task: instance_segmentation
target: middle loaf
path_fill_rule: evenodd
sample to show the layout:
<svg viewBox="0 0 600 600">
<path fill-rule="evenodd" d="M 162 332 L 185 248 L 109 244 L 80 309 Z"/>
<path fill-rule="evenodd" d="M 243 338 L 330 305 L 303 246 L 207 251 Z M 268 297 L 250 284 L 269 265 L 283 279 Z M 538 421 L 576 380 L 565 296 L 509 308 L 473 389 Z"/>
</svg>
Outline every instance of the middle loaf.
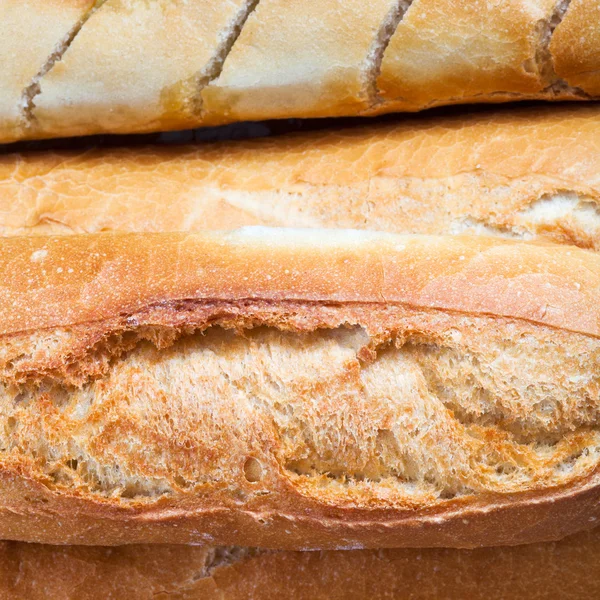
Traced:
<svg viewBox="0 0 600 600">
<path fill-rule="evenodd" d="M 447 234 L 470 233 L 528 240 L 543 239 L 600 250 L 600 109 L 590 106 L 490 111 L 463 117 L 419 117 L 386 124 L 300 133 L 255 140 L 182 146 L 146 146 L 129 148 L 0 155 L 0 235 L 93 233 L 103 231 L 188 231 L 258 225 L 294 227 L 339 227 L 405 233 Z"/>
</svg>

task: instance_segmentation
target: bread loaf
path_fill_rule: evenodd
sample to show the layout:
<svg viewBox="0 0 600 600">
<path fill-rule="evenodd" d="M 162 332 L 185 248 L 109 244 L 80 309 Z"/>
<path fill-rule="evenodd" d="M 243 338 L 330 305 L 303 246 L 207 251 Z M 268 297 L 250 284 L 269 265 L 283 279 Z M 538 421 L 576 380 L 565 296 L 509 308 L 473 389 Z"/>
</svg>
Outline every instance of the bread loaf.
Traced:
<svg viewBox="0 0 600 600">
<path fill-rule="evenodd" d="M 598 0 L 508 0 L 503 2 L 438 0 L 310 0 L 292 2 L 284 0 L 153 0 L 95 0 L 62 0 L 49 3 L 50 8 L 5 0 L 8 10 L 19 19 L 19 40 L 13 41 L 13 28 L 0 45 L 11 67 L 1 73 L 0 88 L 6 92 L 0 117 L 0 141 L 111 132 L 123 133 L 177 129 L 245 120 L 373 114 L 400 110 L 415 111 L 438 105 L 530 99 L 581 100 L 598 97 L 600 62 L 597 42 Z M 52 26 L 38 43 L 36 26 L 46 18 Z M 15 114 L 20 126 L 14 127 Z"/>
<path fill-rule="evenodd" d="M 600 256 L 574 247 L 523 243 L 481 237 L 403 236 L 353 231 L 271 230 L 260 228 L 231 233 L 117 234 L 2 239 L 0 250 L 0 402 L 0 538 L 62 544 L 207 543 L 295 549 L 415 546 L 479 546 L 551 540 L 593 526 L 598 516 L 600 309 Z"/>
<path fill-rule="evenodd" d="M 579 600 L 596 597 L 600 592 L 600 537 L 597 531 L 577 534 L 559 542 L 512 547 L 466 550 L 444 549 L 410 549 L 303 552 L 259 551 L 242 548 L 150 545 L 113 547 L 49 546 L 8 542 L 0 542 L 0 596 L 7 600 L 102 600 L 106 598 L 138 600 L 163 599 L 184 600 L 271 600 L 390 600 L 509 600 L 520 598 Z"/>
<path fill-rule="evenodd" d="M 156 146 L 0 155 L 0 235 L 63 234 L 108 231 L 181 231 L 228 228 L 252 225 L 370 229 L 401 233 L 471 233 L 529 240 L 541 238 L 598 250 L 600 246 L 600 109 L 593 107 L 492 111 L 461 117 L 415 118 L 374 126 L 310 132 L 258 140 L 188 146 Z"/>
</svg>

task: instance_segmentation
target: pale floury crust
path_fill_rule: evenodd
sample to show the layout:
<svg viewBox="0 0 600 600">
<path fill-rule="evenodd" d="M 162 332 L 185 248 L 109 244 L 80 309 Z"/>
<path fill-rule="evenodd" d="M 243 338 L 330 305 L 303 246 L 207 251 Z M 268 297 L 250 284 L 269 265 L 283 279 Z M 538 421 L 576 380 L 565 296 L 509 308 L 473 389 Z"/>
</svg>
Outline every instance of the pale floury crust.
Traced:
<svg viewBox="0 0 600 600">
<path fill-rule="evenodd" d="M 598 0 L 512 0 L 501 2 L 474 0 L 457 4 L 451 0 L 376 0 L 367 5 L 357 0 L 310 1 L 297 4 L 275 0 L 170 1 L 97 0 L 93 15 L 82 8 L 83 0 L 46 4 L 47 13 L 28 4 L 19 8 L 22 23 L 30 19 L 33 33 L 41 16 L 50 24 L 46 42 L 20 48 L 17 42 L 9 42 L 6 53 L 15 69 L 5 70 L 1 88 L 8 91 L 0 116 L 0 141 L 71 136 L 105 132 L 123 133 L 172 130 L 242 120 L 374 114 L 397 111 L 416 111 L 439 105 L 536 99 L 559 100 L 593 100 L 598 92 L 599 59 L 594 29 L 598 8 Z M 13 90 L 28 97 L 24 128 L 14 128 Z M 75 10 L 73 35 L 64 37 L 65 7 Z M 32 86 L 32 79 L 38 72 L 40 87 Z M 19 39 L 28 40 L 28 30 Z"/>
<path fill-rule="evenodd" d="M 502 102 L 527 97 L 552 96 L 551 87 L 558 82 L 552 63 L 553 59 L 547 47 L 555 27 L 563 15 L 557 13 L 561 4 L 569 4 L 555 0 L 539 0 L 532 2 L 509 0 L 503 2 L 473 1 L 456 3 L 448 0 L 414 0 L 392 37 L 384 57 L 378 83 L 382 98 L 392 105 L 383 104 L 382 110 L 421 110 L 425 107 L 483 101 Z M 566 98 L 578 96 L 577 90 L 560 89 L 553 92 Z M 590 55 L 580 50 L 579 55 Z"/>
<path fill-rule="evenodd" d="M 0 138 L 6 141 L 28 136 L 25 90 L 38 76 L 44 65 L 73 29 L 83 20 L 94 4 L 94 0 L 50 0 L 42 2 L 34 0 L 4 0 L 0 6 L 0 62 L 2 69 L 0 80 Z"/>
<path fill-rule="evenodd" d="M 248 0 L 231 0 L 216 2 L 212 0 L 174 1 L 106 0 L 85 25 L 56 65 L 44 78 L 39 96 L 35 100 L 35 122 L 32 126 L 31 136 L 54 137 L 64 132 L 68 135 L 110 132 L 138 132 L 188 128 L 198 124 L 198 94 L 204 80 L 211 78 L 211 65 L 218 53 L 224 38 L 244 11 Z"/>
<path fill-rule="evenodd" d="M 108 544 L 154 542 L 238 544 L 288 549 L 411 546 L 470 546 L 508 544 L 554 539 L 592 526 L 597 517 L 598 399 L 600 259 L 596 253 L 565 246 L 529 244 L 478 237 L 399 236 L 353 231 L 298 231 L 258 229 L 230 233 L 97 235 L 5 239 L 0 301 L 2 404 L 1 537 L 52 543 Z"/>
<path fill-rule="evenodd" d="M 374 0 L 366 4 L 361 0 L 324 3 L 320 0 L 307 0 L 299 4 L 278 0 L 260 0 L 228 57 L 220 76 L 202 94 L 204 111 L 209 122 L 237 121 L 282 118 L 296 115 L 315 117 L 357 114 L 370 108 L 373 102 L 366 83 L 372 66 L 374 45 L 380 27 L 397 4 L 397 0 Z M 265 61 L 269 63 L 269 68 L 260 68 Z"/>
</svg>

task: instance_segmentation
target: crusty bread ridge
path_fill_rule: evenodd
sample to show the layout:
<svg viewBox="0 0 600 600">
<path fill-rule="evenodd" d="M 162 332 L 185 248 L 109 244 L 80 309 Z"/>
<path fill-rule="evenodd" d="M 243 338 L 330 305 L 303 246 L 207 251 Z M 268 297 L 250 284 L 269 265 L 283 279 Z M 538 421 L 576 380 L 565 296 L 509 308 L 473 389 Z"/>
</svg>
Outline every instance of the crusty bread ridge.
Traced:
<svg viewBox="0 0 600 600">
<path fill-rule="evenodd" d="M 404 118 L 398 122 L 351 128 L 331 127 L 327 130 L 253 140 L 189 146 L 154 146 L 37 152 L 0 155 L 0 235 L 18 235 L 89 233 L 105 231 L 182 231 L 231 228 L 252 225 L 370 229 L 400 233 L 472 233 L 529 240 L 542 239 L 600 250 L 600 110 L 591 104 L 574 107 L 535 108 L 487 111 L 469 116 Z"/>
<path fill-rule="evenodd" d="M 500 2 L 480 0 L 371 0 L 368 5 L 360 0 L 306 0 L 300 3 L 277 0 L 184 1 L 180 0 L 96 0 L 92 13 L 82 0 L 64 0 L 58 5 L 85 12 L 81 18 L 75 13 L 72 35 L 64 37 L 60 26 L 48 32 L 49 45 L 17 47 L 18 60 L 12 59 L 13 42 L 5 44 L 7 56 L 19 68 L 3 72 L 2 89 L 18 90 L 16 99 L 10 93 L 0 118 L 8 124 L 0 129 L 0 142 L 101 133 L 123 133 L 172 130 L 246 120 L 374 114 L 395 111 L 416 111 L 439 105 L 533 99 L 582 100 L 597 98 L 600 72 L 595 29 L 599 0 L 507 0 Z M 44 11 L 27 3 L 18 15 L 34 29 Z M 21 113 L 22 127 L 14 128 L 10 116 L 17 112 L 21 96 L 26 96 L 26 110 Z M 26 31 L 23 40 L 36 37 Z M 39 63 L 33 71 L 23 67 Z"/>
<path fill-rule="evenodd" d="M 153 542 L 237 544 L 291 549 L 414 546 L 469 546 L 522 543 L 559 538 L 590 526 L 600 517 L 597 476 L 600 436 L 597 428 L 600 348 L 600 256 L 578 248 L 462 236 L 399 236 L 356 231 L 272 230 L 261 228 L 230 233 L 118 234 L 3 239 L 0 278 L 0 375 L 2 382 L 0 537 L 52 543 L 108 544 Z"/>
<path fill-rule="evenodd" d="M 410 549 L 307 552 L 255 551 L 243 548 L 151 545 L 106 548 L 65 546 L 61 547 L 9 542 L 0 542 L 0 597 L 6 600 L 102 600 L 106 598 L 140 600 L 162 598 L 194 600 L 267 600 L 272 598 L 300 600 L 409 600 L 509 600 L 521 598 L 580 600 L 597 596 L 600 592 L 598 569 L 600 558 L 600 536 L 597 530 L 578 534 L 557 542 L 513 547 L 466 550 L 444 549 Z"/>
<path fill-rule="evenodd" d="M 598 60 L 600 56 L 600 34 L 597 25 L 600 15 L 600 3 L 596 1 L 582 0 L 571 0 L 568 5 L 568 13 L 565 14 L 564 19 L 553 35 L 549 48 L 553 58 L 554 67 L 557 75 L 563 78 L 570 85 L 586 91 L 589 95 L 596 95 L 600 89 L 600 81 L 598 67 Z"/>
</svg>

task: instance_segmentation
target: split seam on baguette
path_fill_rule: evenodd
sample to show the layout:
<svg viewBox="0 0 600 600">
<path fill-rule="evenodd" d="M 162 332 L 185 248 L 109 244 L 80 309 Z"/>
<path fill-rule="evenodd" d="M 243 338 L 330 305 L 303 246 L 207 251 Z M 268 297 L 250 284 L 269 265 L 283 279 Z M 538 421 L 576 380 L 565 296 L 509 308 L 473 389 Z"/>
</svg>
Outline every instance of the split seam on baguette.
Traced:
<svg viewBox="0 0 600 600">
<path fill-rule="evenodd" d="M 539 27 L 540 40 L 538 49 L 534 58 L 536 64 L 536 68 L 546 86 L 541 93 L 552 95 L 559 95 L 565 92 L 583 98 L 589 98 L 589 96 L 581 89 L 570 86 L 564 79 L 560 78 L 556 72 L 554 64 L 554 59 L 551 52 L 550 47 L 554 33 L 564 19 L 571 4 L 571 0 L 558 0 L 549 19 L 540 22 Z"/>
</svg>

